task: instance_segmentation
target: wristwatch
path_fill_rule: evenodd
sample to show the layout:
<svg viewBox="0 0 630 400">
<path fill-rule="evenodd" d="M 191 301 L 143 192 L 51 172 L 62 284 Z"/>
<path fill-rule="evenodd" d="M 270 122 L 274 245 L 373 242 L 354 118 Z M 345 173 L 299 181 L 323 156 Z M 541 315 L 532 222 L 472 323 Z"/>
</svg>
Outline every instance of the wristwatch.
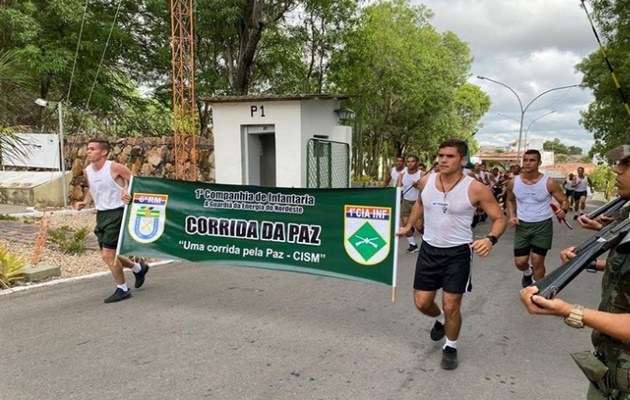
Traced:
<svg viewBox="0 0 630 400">
<path fill-rule="evenodd" d="M 492 235 L 487 235 L 486 238 L 488 238 L 491 242 L 493 246 L 498 243 L 498 238 L 496 236 Z"/>
<path fill-rule="evenodd" d="M 583 311 L 585 307 L 580 305 L 575 304 L 568 317 L 564 319 L 565 323 L 570 326 L 574 328 L 584 328 L 583 317 Z"/>
</svg>

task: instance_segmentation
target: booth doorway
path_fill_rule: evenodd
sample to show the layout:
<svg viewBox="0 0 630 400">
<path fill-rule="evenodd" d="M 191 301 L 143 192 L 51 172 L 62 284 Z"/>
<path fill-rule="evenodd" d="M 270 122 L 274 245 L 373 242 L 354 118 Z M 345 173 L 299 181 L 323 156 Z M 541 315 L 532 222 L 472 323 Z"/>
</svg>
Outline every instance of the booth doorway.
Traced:
<svg viewBox="0 0 630 400">
<path fill-rule="evenodd" d="M 275 129 L 275 125 L 249 125 L 247 126 L 242 126 L 242 157 L 243 163 L 242 168 L 244 184 L 260 186 L 276 187 L 276 152 Z"/>
</svg>

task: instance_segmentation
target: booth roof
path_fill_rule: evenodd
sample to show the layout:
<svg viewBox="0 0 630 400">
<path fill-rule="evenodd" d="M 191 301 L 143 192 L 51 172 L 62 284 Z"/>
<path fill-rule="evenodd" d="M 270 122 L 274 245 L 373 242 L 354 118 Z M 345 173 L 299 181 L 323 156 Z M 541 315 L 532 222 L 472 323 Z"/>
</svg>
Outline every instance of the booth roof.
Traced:
<svg viewBox="0 0 630 400">
<path fill-rule="evenodd" d="M 344 94 L 319 94 L 289 95 L 274 95 L 269 94 L 265 95 L 255 95 L 233 96 L 222 96 L 202 97 L 197 100 L 206 103 L 232 103 L 258 101 L 285 101 L 308 100 L 327 100 L 331 99 L 344 100 L 351 98 L 352 96 Z"/>
</svg>

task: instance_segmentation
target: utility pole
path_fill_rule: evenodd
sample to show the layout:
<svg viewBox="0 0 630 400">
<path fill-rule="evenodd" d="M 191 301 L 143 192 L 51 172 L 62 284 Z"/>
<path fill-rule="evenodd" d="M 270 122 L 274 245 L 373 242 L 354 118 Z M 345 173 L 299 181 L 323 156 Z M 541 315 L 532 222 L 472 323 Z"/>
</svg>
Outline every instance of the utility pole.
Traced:
<svg viewBox="0 0 630 400">
<path fill-rule="evenodd" d="M 197 168 L 197 142 L 195 113 L 196 101 L 195 97 L 194 70 L 193 0 L 171 0 L 171 33 L 173 112 L 174 149 L 175 167 L 175 175 L 176 179 L 197 181 L 198 177 Z"/>
</svg>

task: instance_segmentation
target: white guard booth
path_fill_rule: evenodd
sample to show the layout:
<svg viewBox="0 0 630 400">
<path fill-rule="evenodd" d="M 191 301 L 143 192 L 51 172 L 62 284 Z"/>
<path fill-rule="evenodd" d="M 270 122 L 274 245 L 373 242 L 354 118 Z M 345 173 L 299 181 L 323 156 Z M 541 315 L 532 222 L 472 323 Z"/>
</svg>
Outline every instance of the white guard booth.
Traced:
<svg viewBox="0 0 630 400">
<path fill-rule="evenodd" d="M 341 144 L 345 149 L 352 149 L 352 127 L 340 125 L 340 101 L 350 97 L 346 95 L 268 95 L 266 96 L 232 96 L 205 98 L 199 100 L 211 107 L 214 137 L 215 179 L 217 183 L 232 184 L 242 184 L 275 187 L 321 187 L 309 183 L 307 165 L 313 160 L 312 141 L 334 145 Z M 344 170 L 347 176 L 338 183 L 327 187 L 349 187 L 349 151 L 347 161 L 337 161 L 337 163 L 347 163 Z"/>
</svg>

